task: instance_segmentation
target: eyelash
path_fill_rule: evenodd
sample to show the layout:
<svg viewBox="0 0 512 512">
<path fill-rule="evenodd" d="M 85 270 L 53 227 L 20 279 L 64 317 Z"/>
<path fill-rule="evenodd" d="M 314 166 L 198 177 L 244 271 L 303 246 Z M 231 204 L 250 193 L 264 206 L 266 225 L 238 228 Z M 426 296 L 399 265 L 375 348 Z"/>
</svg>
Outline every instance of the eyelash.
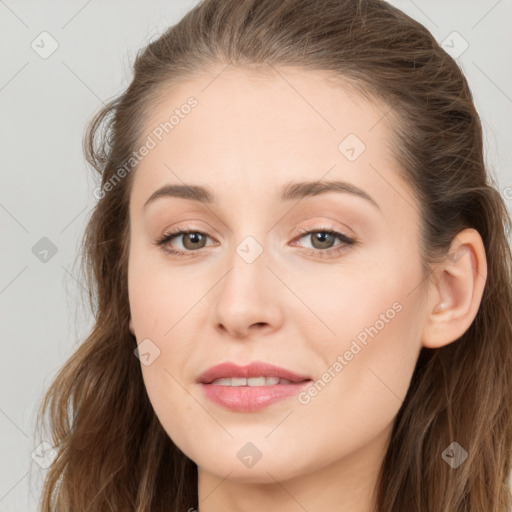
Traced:
<svg viewBox="0 0 512 512">
<path fill-rule="evenodd" d="M 299 239 L 314 233 L 324 233 L 334 236 L 343 242 L 335 246 L 326 250 L 316 249 L 309 249 L 307 253 L 309 255 L 320 256 L 321 258 L 330 257 L 335 257 L 349 247 L 358 243 L 358 240 L 349 237 L 343 233 L 335 230 L 333 226 L 326 226 L 313 229 L 307 228 L 298 228 Z M 163 249 L 166 253 L 183 257 L 196 257 L 190 253 L 198 252 L 200 251 L 183 251 L 171 248 L 166 245 L 173 239 L 185 234 L 197 233 L 204 236 L 208 236 L 207 234 L 195 229 L 183 228 L 180 227 L 169 230 L 153 243 Z M 325 255 L 327 252 L 328 256 Z"/>
</svg>

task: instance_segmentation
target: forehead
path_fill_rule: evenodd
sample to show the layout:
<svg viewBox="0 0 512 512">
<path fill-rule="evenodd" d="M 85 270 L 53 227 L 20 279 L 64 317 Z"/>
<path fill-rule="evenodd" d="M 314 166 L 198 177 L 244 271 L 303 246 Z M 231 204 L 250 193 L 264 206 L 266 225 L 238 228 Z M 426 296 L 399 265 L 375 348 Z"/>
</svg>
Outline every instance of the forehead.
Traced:
<svg viewBox="0 0 512 512">
<path fill-rule="evenodd" d="M 180 83 L 162 92 L 159 101 L 152 106 L 144 126 L 144 136 L 151 136 L 156 146 L 139 162 L 133 186 L 135 194 L 145 200 L 157 188 L 166 183 L 193 183 L 215 189 L 220 201 L 224 194 L 244 191 L 276 198 L 275 189 L 291 181 L 328 179 L 349 181 L 362 187 L 373 184 L 373 195 L 387 195 L 393 200 L 393 190 L 375 190 L 384 183 L 376 174 L 376 168 L 388 173 L 398 168 L 391 151 L 392 133 L 389 127 L 389 105 L 369 100 L 356 92 L 353 87 L 344 87 L 331 79 L 327 73 L 293 68 L 269 68 L 265 73 L 228 66 Z M 192 97 L 197 104 L 192 108 L 184 108 Z M 168 121 L 174 113 L 174 123 Z"/>
</svg>

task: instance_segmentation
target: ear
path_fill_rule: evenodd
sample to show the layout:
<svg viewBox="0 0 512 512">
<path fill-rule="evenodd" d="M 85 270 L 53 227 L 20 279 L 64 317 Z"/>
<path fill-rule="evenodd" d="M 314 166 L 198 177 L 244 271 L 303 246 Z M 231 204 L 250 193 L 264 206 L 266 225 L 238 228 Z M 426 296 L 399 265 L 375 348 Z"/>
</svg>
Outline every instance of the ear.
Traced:
<svg viewBox="0 0 512 512">
<path fill-rule="evenodd" d="M 460 338 L 469 328 L 477 314 L 481 301 L 487 276 L 487 262 L 484 245 L 480 235 L 475 229 L 469 228 L 458 233 L 455 237 L 446 258 L 435 271 L 429 296 L 427 316 L 422 335 L 422 345 L 427 348 L 440 348 Z"/>
<path fill-rule="evenodd" d="M 131 333 L 131 334 L 135 335 L 133 324 L 132 318 L 130 316 L 129 325 L 129 329 Z"/>
</svg>

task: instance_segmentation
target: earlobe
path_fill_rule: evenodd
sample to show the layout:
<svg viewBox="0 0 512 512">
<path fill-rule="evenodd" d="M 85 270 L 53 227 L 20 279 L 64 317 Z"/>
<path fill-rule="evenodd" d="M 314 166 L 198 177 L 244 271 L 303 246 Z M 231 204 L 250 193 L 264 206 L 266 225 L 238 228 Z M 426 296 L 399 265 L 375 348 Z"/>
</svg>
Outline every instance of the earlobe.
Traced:
<svg viewBox="0 0 512 512">
<path fill-rule="evenodd" d="M 477 314 L 483 294 L 487 273 L 487 264 L 484 245 L 479 233 L 474 229 L 468 228 L 456 235 L 447 256 L 436 272 L 436 277 L 432 285 L 431 299 L 428 303 L 427 315 L 422 335 L 422 345 L 427 348 L 440 348 L 460 338 L 469 328 Z"/>
</svg>

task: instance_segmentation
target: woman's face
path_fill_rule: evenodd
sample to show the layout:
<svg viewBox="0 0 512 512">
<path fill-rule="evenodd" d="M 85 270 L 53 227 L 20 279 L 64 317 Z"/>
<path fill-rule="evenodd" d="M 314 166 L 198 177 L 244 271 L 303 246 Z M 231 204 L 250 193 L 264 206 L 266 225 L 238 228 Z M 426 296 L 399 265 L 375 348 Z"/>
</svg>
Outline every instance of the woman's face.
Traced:
<svg viewBox="0 0 512 512">
<path fill-rule="evenodd" d="M 135 173 L 130 201 L 129 293 L 132 331 L 140 345 L 141 369 L 148 395 L 160 422 L 174 443 L 206 473 L 252 483 L 283 480 L 335 465 L 341 468 L 373 468 L 383 456 L 392 424 L 408 388 L 420 349 L 425 306 L 422 297 L 418 207 L 408 186 L 400 179 L 391 148 L 386 105 L 376 106 L 352 92 L 329 83 L 322 73 L 283 69 L 271 77 L 228 67 L 222 73 L 182 83 L 152 112 L 144 132 L 146 149 Z M 220 372 L 216 377 L 249 376 L 251 381 L 237 380 L 206 384 L 197 381 L 206 370 L 225 361 L 242 367 L 255 362 L 274 365 L 310 381 L 290 384 L 256 378 L 285 376 L 256 366 L 253 373 Z M 208 189 L 211 201 L 196 192 L 152 195 L 162 187 L 186 185 Z M 189 231 L 159 245 L 155 242 L 175 230 Z"/>
</svg>

